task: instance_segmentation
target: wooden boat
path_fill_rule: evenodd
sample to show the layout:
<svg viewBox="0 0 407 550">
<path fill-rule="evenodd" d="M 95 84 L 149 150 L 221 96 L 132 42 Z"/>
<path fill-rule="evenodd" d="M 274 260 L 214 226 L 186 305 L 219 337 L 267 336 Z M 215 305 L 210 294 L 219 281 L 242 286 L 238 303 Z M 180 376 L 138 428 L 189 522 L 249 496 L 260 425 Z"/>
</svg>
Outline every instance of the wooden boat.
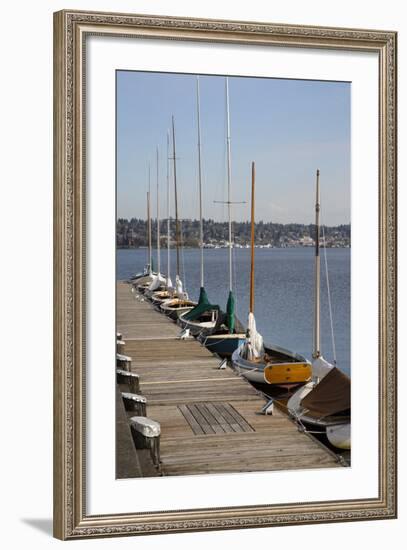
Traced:
<svg viewBox="0 0 407 550">
<path fill-rule="evenodd" d="M 153 273 L 149 273 L 133 282 L 133 285 L 136 287 L 137 291 L 143 294 L 147 291 L 153 280 L 153 277 L 157 274 Z"/>
<path fill-rule="evenodd" d="M 232 354 L 232 364 L 236 371 L 252 383 L 267 393 L 272 385 L 288 388 L 304 383 L 311 379 L 311 365 L 303 356 L 275 345 L 264 345 L 262 336 L 257 332 L 254 314 L 254 285 L 255 251 L 254 242 L 255 182 L 255 165 L 253 161 L 252 167 L 251 230 L 251 263 L 250 286 L 250 300 L 248 320 L 248 329 L 243 344 Z"/>
<path fill-rule="evenodd" d="M 168 300 L 172 298 L 173 294 L 173 290 L 163 289 L 165 290 L 160 290 L 153 293 L 149 298 L 153 304 L 158 305 L 159 305 Z"/>
<path fill-rule="evenodd" d="M 171 222 L 170 217 L 170 184 L 169 169 L 170 155 L 169 136 L 169 132 L 167 132 L 167 171 L 166 175 L 167 185 L 167 272 L 164 284 L 164 288 L 153 292 L 150 297 L 153 304 L 158 305 L 162 304 L 165 301 L 174 297 L 174 288 L 171 279 L 170 242 L 170 226 Z"/>
<path fill-rule="evenodd" d="M 157 273 L 152 279 L 150 286 L 146 289 L 144 293 L 147 298 L 151 300 L 154 294 L 161 291 L 166 290 L 166 284 L 167 280 L 161 272 L 161 249 L 160 244 L 161 240 L 160 233 L 160 218 L 159 201 L 160 197 L 159 180 L 159 150 L 157 145 L 156 154 L 156 218 L 157 222 L 156 225 L 156 229 L 157 265 Z"/>
<path fill-rule="evenodd" d="M 221 325 L 219 328 L 215 329 L 215 333 L 205 335 L 201 334 L 198 338 L 199 340 L 208 350 L 222 358 L 230 358 L 235 350 L 245 342 L 245 334 L 243 330 L 230 334 L 226 325 Z"/>
<path fill-rule="evenodd" d="M 329 427 L 334 428 L 342 426 L 341 430 L 330 430 L 330 436 L 339 448 L 350 448 L 350 412 L 351 408 L 350 397 L 350 378 L 336 367 L 329 366 L 325 375 L 321 379 L 313 378 L 310 382 L 300 389 L 288 400 L 287 407 L 289 412 L 295 420 L 306 426 L 319 427 L 323 433 Z"/>
<path fill-rule="evenodd" d="M 210 304 L 207 298 L 205 304 L 205 298 L 202 298 L 202 294 L 206 291 L 201 290 L 199 302 L 194 308 L 184 313 L 179 317 L 178 324 L 184 329 L 188 329 L 191 335 L 198 336 L 203 332 L 207 332 L 208 334 L 215 328 L 222 313 L 219 306 L 217 305 Z"/>
<path fill-rule="evenodd" d="M 227 314 L 217 305 L 211 304 L 207 298 L 205 291 L 201 288 L 200 299 L 197 306 L 189 311 L 181 315 L 178 319 L 178 324 L 184 329 L 188 329 L 190 334 L 194 336 L 211 351 L 222 357 L 231 357 L 232 353 L 245 341 L 246 333 L 244 327 L 235 316 L 234 323 L 234 332 L 230 332 Z"/>
<path fill-rule="evenodd" d="M 202 199 L 201 154 L 200 117 L 199 82 L 199 77 L 197 77 L 197 103 L 198 137 L 198 163 L 199 185 L 200 227 L 201 273 L 200 297 L 197 306 L 192 310 L 181 315 L 178 322 L 183 328 L 189 330 L 189 333 L 197 337 L 209 350 L 223 358 L 232 356 L 233 351 L 245 340 L 245 330 L 235 315 L 234 308 L 234 300 L 232 284 L 232 251 L 231 200 L 231 173 L 230 150 L 230 125 L 228 79 L 226 77 L 226 84 L 227 142 L 228 203 L 229 231 L 229 296 L 225 314 L 217 304 L 210 304 L 204 287 L 203 234 Z"/>
<path fill-rule="evenodd" d="M 199 336 L 202 332 L 209 333 L 216 327 L 220 314 L 220 309 L 218 305 L 211 306 L 204 286 L 204 269 L 203 226 L 202 203 L 202 180 L 201 157 L 200 111 L 199 88 L 199 76 L 197 76 L 197 115 L 198 169 L 199 197 L 200 227 L 200 292 L 198 304 L 192 309 L 182 313 L 178 319 L 178 324 L 184 329 L 188 329 L 191 336 Z"/>
<path fill-rule="evenodd" d="M 129 278 L 129 282 L 133 283 L 131 284 L 136 284 L 137 281 L 144 277 L 148 276 L 149 272 L 150 272 L 150 268 L 148 264 L 146 264 L 142 272 L 140 272 L 136 274 Z"/>
<path fill-rule="evenodd" d="M 160 304 L 160 310 L 165 314 L 175 321 L 177 320 L 180 315 L 190 310 L 196 306 L 196 302 L 189 300 L 188 295 L 183 289 L 182 282 L 180 278 L 180 259 L 179 255 L 180 237 L 180 231 L 178 213 L 177 177 L 176 170 L 176 159 L 175 130 L 174 117 L 172 117 L 173 154 L 172 158 L 173 160 L 174 187 L 175 197 L 175 211 L 176 233 L 176 266 L 177 270 L 176 277 L 176 282 L 173 297 L 165 301 Z"/>
<path fill-rule="evenodd" d="M 179 316 L 195 307 L 196 303 L 188 299 L 184 299 L 177 297 L 164 301 L 160 306 L 160 310 L 170 318 L 176 322 Z"/>
<path fill-rule="evenodd" d="M 149 169 L 149 190 L 147 193 L 147 218 L 148 220 L 147 225 L 148 247 L 148 255 L 147 262 L 142 272 L 130 277 L 129 281 L 134 285 L 141 284 L 145 283 L 151 275 L 153 270 L 152 258 L 151 247 L 151 225 L 149 213 L 150 209 L 150 166 Z"/>
<path fill-rule="evenodd" d="M 312 373 L 311 365 L 307 359 L 301 355 L 273 344 L 264 346 L 263 352 L 261 356 L 257 358 L 252 357 L 249 350 L 248 342 L 246 340 L 243 345 L 232 354 L 232 365 L 235 370 L 245 378 L 267 393 L 270 389 L 270 385 L 283 386 L 287 388 L 303 384 L 311 379 Z"/>
<path fill-rule="evenodd" d="M 196 306 L 196 302 L 189 300 L 188 295 L 182 291 L 182 283 L 176 275 L 176 285 L 174 293 L 174 297 L 166 300 L 159 304 L 160 309 L 162 313 L 163 313 L 176 322 L 178 320 L 179 316 L 191 310 Z"/>
<path fill-rule="evenodd" d="M 160 273 L 156 273 L 158 274 L 153 274 L 152 279 L 149 286 L 145 289 L 144 293 L 147 298 L 152 301 L 152 299 L 156 292 L 160 292 L 164 290 L 165 290 L 166 282 L 166 278 Z"/>
<path fill-rule="evenodd" d="M 149 187 L 147 193 L 147 222 L 148 244 L 148 256 L 147 273 L 141 277 L 137 277 L 133 282 L 133 285 L 136 287 L 137 291 L 144 294 L 149 287 L 154 276 L 158 274 L 153 272 L 152 247 L 151 215 L 150 213 L 151 209 L 150 202 L 150 188 L 151 180 L 150 165 L 149 168 L 148 175 L 149 179 L 148 183 Z"/>
<path fill-rule="evenodd" d="M 178 323 L 184 330 L 189 330 L 189 334 L 194 336 L 211 351 L 223 358 L 230 358 L 235 350 L 245 341 L 246 336 L 246 332 L 243 326 L 235 315 L 233 311 L 225 312 L 217 305 L 210 303 L 203 288 L 201 288 L 200 298 L 198 304 L 192 309 L 179 316 Z M 230 322 L 232 317 L 233 323 Z"/>
<path fill-rule="evenodd" d="M 326 435 L 331 444 L 340 449 L 350 449 L 351 445 L 350 434 L 351 405 L 350 398 L 350 378 L 336 367 L 323 358 L 320 347 L 320 218 L 320 197 L 319 170 L 317 170 L 316 181 L 316 206 L 315 273 L 314 335 L 313 368 L 313 377 L 307 384 L 295 392 L 293 396 L 288 400 L 287 407 L 289 414 L 306 429 L 310 427 L 318 430 Z"/>
</svg>

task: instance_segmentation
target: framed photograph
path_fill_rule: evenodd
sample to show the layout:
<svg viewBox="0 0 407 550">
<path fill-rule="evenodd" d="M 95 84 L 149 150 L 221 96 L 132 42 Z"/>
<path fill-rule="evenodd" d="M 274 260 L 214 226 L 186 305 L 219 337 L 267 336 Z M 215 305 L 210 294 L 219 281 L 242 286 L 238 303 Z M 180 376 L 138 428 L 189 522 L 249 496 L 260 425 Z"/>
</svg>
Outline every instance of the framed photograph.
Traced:
<svg viewBox="0 0 407 550">
<path fill-rule="evenodd" d="M 389 31 L 313 27 L 65 10 L 54 14 L 54 534 L 59 539 L 145 534 L 395 518 L 397 513 L 396 441 L 396 33 Z"/>
</svg>

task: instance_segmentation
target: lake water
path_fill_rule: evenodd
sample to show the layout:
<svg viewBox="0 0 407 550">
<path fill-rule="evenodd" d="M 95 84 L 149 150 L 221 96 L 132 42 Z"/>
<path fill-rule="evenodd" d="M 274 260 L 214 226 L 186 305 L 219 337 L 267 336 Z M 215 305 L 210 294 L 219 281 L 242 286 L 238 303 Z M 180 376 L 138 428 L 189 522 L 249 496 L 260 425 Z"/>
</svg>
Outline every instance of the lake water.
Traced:
<svg viewBox="0 0 407 550">
<path fill-rule="evenodd" d="M 313 332 L 314 248 L 277 248 L 275 249 L 256 249 L 255 264 L 255 313 L 257 328 L 267 342 L 276 344 L 300 353 L 310 359 L 312 354 Z M 327 249 L 332 308 L 337 360 L 337 366 L 350 375 L 350 249 Z M 205 261 L 205 285 L 210 301 L 226 308 L 229 281 L 228 270 L 228 249 L 206 249 L 204 253 Z M 234 249 L 234 276 L 235 282 L 236 312 L 240 320 L 246 325 L 249 302 L 250 256 L 250 249 Z M 181 275 L 190 297 L 197 300 L 199 294 L 200 270 L 200 251 L 196 249 L 185 249 L 182 254 L 182 266 Z M 321 350 L 326 360 L 333 361 L 333 356 L 324 262 L 324 251 L 321 249 Z M 142 271 L 146 261 L 147 251 L 143 249 L 118 249 L 117 254 L 117 280 L 126 279 L 138 272 Z M 161 251 L 162 272 L 167 271 L 167 252 Z M 171 261 L 171 270 L 173 282 L 175 270 L 175 255 L 173 251 Z M 156 250 L 153 255 L 156 266 Z"/>
</svg>

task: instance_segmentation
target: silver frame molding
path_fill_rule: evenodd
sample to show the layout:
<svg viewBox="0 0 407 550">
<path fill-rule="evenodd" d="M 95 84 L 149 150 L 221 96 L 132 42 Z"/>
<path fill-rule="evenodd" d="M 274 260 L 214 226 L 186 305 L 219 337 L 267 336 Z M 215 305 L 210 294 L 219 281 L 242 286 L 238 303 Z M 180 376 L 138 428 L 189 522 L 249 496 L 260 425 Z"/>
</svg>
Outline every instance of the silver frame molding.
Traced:
<svg viewBox="0 0 407 550">
<path fill-rule="evenodd" d="M 68 11 L 54 13 L 54 535 L 61 539 L 261 527 L 283 525 L 396 518 L 397 513 L 396 384 L 396 293 L 396 168 L 396 100 L 396 69 L 397 33 L 387 31 L 313 27 L 142 15 Z M 85 424 L 85 329 L 86 325 L 85 264 L 85 165 L 84 88 L 86 36 L 91 34 L 168 39 L 286 46 L 377 52 L 379 61 L 379 190 L 378 205 L 379 227 L 379 340 L 377 344 L 379 351 L 379 496 L 373 499 L 249 506 L 93 516 L 86 515 Z"/>
</svg>

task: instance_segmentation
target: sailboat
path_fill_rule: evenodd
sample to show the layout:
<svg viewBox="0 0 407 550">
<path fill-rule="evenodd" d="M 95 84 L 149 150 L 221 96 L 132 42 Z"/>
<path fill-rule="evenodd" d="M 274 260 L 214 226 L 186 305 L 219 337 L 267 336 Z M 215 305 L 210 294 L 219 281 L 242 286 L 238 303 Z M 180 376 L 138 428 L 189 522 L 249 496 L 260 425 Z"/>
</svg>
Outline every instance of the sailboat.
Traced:
<svg viewBox="0 0 407 550">
<path fill-rule="evenodd" d="M 316 205 L 315 210 L 316 216 L 315 223 L 316 227 L 315 250 L 315 288 L 314 313 L 313 377 L 309 382 L 298 390 L 294 394 L 288 401 L 287 406 L 289 414 L 299 423 L 305 427 L 309 426 L 320 429 L 327 437 L 331 444 L 340 449 L 350 449 L 351 444 L 350 433 L 350 417 L 351 413 L 350 390 L 350 378 L 334 365 L 325 360 L 320 350 L 320 197 L 319 170 L 316 172 Z"/>
<path fill-rule="evenodd" d="M 164 288 L 156 291 L 152 294 L 150 298 L 152 302 L 156 305 L 158 305 L 171 298 L 174 293 L 174 289 L 170 274 L 171 270 L 170 261 L 170 230 L 171 226 L 170 211 L 170 190 L 169 163 L 170 159 L 169 142 L 169 130 L 167 133 L 167 171 L 166 175 L 167 185 L 167 273 Z"/>
<path fill-rule="evenodd" d="M 146 289 L 145 294 L 150 300 L 154 292 L 161 290 L 165 287 L 166 279 L 161 273 L 161 268 L 160 231 L 160 220 L 159 201 L 160 197 L 159 188 L 159 150 L 157 146 L 156 153 L 156 205 L 157 227 L 156 229 L 157 233 L 156 239 L 157 241 L 157 273 L 152 275 L 152 280 L 148 288 Z"/>
<path fill-rule="evenodd" d="M 144 280 L 147 276 L 147 281 L 152 269 L 151 260 L 150 248 L 148 251 L 148 255 L 147 262 L 142 272 L 137 273 L 128 279 L 130 280 L 128 281 L 135 285 L 136 284 L 141 281 L 142 277 Z M 149 202 L 148 195 L 148 191 L 147 194 L 147 211 L 148 209 L 148 200 Z M 148 232 L 148 225 L 147 227 L 147 234 Z"/>
<path fill-rule="evenodd" d="M 150 165 L 149 167 L 148 176 L 149 180 L 149 184 L 147 194 L 147 222 L 148 244 L 148 262 L 146 268 L 146 273 L 142 277 L 138 277 L 133 281 L 133 285 L 135 285 L 138 292 L 143 293 L 148 289 L 153 280 L 155 275 L 156 275 L 153 271 L 152 248 L 152 240 L 151 217 L 150 192 L 151 176 L 150 169 Z"/>
<path fill-rule="evenodd" d="M 291 387 L 305 382 L 311 378 L 311 365 L 303 356 L 285 349 L 276 345 L 265 345 L 261 334 L 257 332 L 254 311 L 254 288 L 255 254 L 254 240 L 255 234 L 254 216 L 255 210 L 255 165 L 253 161 L 252 166 L 251 207 L 251 260 L 250 283 L 250 296 L 248 320 L 248 327 L 244 342 L 232 355 L 232 367 L 240 374 L 266 393 L 270 390 L 269 384 L 276 386 Z M 268 378 L 265 382 L 265 372 L 269 373 Z"/>
<path fill-rule="evenodd" d="M 230 357 L 234 350 L 241 344 L 245 337 L 245 332 L 243 327 L 236 317 L 234 310 L 234 300 L 232 278 L 232 250 L 233 246 L 232 239 L 231 208 L 231 174 L 230 141 L 229 89 L 227 77 L 225 82 L 227 123 L 227 156 L 228 188 L 229 246 L 229 295 L 225 314 L 218 305 L 210 304 L 204 286 L 203 237 L 202 198 L 201 144 L 200 119 L 199 77 L 197 77 L 197 105 L 198 137 L 198 164 L 199 186 L 200 222 L 201 275 L 200 295 L 198 305 L 192 310 L 180 316 L 178 322 L 184 329 L 188 329 L 191 334 L 197 336 L 206 347 L 221 357 Z"/>
<path fill-rule="evenodd" d="M 160 306 L 161 311 L 167 315 L 172 319 L 176 321 L 180 315 L 190 310 L 196 306 L 196 302 L 189 300 L 188 295 L 184 290 L 180 276 L 180 225 L 178 215 L 178 201 L 177 184 L 176 161 L 175 123 L 173 115 L 172 120 L 173 153 L 174 193 L 175 191 L 175 211 L 176 233 L 176 270 L 177 268 L 173 297 L 161 303 Z"/>
</svg>

